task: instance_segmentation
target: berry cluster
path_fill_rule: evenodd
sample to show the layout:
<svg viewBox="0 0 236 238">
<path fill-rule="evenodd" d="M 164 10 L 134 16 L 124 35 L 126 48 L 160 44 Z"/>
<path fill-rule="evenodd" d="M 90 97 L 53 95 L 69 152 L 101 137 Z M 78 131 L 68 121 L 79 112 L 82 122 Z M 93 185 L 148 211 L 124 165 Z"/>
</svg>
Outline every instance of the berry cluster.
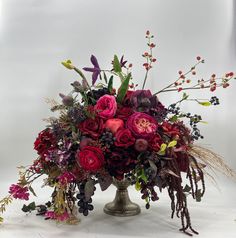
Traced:
<svg viewBox="0 0 236 238">
<path fill-rule="evenodd" d="M 216 96 L 212 96 L 214 97 L 210 97 L 212 98 L 209 100 L 212 105 L 219 105 L 220 104 L 219 100 Z"/>
<path fill-rule="evenodd" d="M 78 187 L 79 188 L 79 192 L 76 197 L 77 197 L 78 201 L 78 204 L 77 202 L 79 209 L 79 213 L 81 213 L 85 216 L 87 216 L 90 210 L 91 212 L 94 208 L 92 204 L 91 205 L 92 201 L 92 198 L 91 198 L 88 200 L 86 200 L 85 195 L 85 183 L 81 183 Z"/>
<path fill-rule="evenodd" d="M 115 138 L 112 132 L 108 129 L 106 129 L 102 135 L 100 139 L 100 141 L 104 147 L 105 146 L 107 148 L 109 148 L 114 144 L 115 140 Z"/>
</svg>

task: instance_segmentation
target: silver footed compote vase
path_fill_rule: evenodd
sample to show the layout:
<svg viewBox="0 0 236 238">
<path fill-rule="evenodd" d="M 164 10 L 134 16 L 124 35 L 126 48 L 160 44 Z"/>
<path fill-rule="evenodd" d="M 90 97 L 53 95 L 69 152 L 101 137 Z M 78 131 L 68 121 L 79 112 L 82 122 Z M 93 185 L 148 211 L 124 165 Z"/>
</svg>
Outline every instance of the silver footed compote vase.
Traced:
<svg viewBox="0 0 236 238">
<path fill-rule="evenodd" d="M 130 187 L 130 182 L 126 179 L 124 179 L 120 181 L 114 178 L 113 181 L 113 185 L 116 186 L 117 190 L 116 191 L 116 195 L 113 201 L 105 205 L 104 210 L 105 213 L 110 215 L 124 217 L 138 215 L 141 211 L 140 207 L 136 204 L 131 201 L 127 189 L 129 185 Z"/>
</svg>

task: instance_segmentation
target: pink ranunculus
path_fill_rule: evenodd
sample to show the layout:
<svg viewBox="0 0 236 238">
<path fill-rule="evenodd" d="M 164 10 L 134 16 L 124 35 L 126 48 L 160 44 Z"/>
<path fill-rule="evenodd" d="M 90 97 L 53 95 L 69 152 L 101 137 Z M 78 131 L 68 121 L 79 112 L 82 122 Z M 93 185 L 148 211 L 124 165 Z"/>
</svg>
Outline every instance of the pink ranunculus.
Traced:
<svg viewBox="0 0 236 238">
<path fill-rule="evenodd" d="M 155 119 L 146 113 L 136 112 L 130 116 L 127 121 L 127 128 L 130 129 L 130 130 L 136 138 L 150 139 L 153 136 L 157 129 L 157 123 Z"/>
<path fill-rule="evenodd" d="M 117 106 L 116 100 L 114 96 L 110 95 L 104 95 L 98 100 L 95 106 L 95 109 L 100 117 L 106 119 L 112 118 L 116 114 Z"/>
</svg>

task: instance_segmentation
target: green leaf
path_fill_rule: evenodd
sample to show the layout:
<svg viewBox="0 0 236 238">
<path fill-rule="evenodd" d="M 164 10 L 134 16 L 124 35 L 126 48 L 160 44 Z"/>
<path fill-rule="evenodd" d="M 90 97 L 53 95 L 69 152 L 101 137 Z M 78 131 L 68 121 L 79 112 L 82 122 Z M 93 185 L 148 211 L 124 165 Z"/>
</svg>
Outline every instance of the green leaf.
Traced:
<svg viewBox="0 0 236 238">
<path fill-rule="evenodd" d="M 95 184 L 93 179 L 90 179 L 86 182 L 85 187 L 85 197 L 86 201 L 88 201 L 94 193 L 95 189 Z"/>
<path fill-rule="evenodd" d="M 213 105 L 209 102 L 198 102 L 200 105 L 205 106 L 210 106 Z"/>
<path fill-rule="evenodd" d="M 169 120 L 169 121 L 174 122 L 176 122 L 178 120 L 178 116 L 176 115 L 172 116 Z"/>
<path fill-rule="evenodd" d="M 129 82 L 131 78 L 131 74 L 130 72 L 122 83 L 119 89 L 117 97 L 117 101 L 118 103 L 122 103 L 123 100 L 128 90 L 129 84 Z"/>
<path fill-rule="evenodd" d="M 155 163 L 151 160 L 147 160 L 149 161 L 149 164 L 152 170 L 156 177 L 157 171 L 157 167 Z"/>
<path fill-rule="evenodd" d="M 196 201 L 199 202 L 201 201 L 202 196 L 201 189 L 198 189 L 195 195 L 196 195 Z"/>
<path fill-rule="evenodd" d="M 113 180 L 111 176 L 109 175 L 105 175 L 107 176 L 100 177 L 98 178 L 98 182 L 100 185 L 102 191 L 104 191 L 111 185 Z"/>
<path fill-rule="evenodd" d="M 148 180 L 144 170 L 143 168 L 142 171 L 140 178 L 146 183 L 147 183 L 147 179 Z"/>
<path fill-rule="evenodd" d="M 158 152 L 159 155 L 165 155 L 165 151 L 167 147 L 167 144 L 163 143 L 162 143 L 159 151 Z"/>
<path fill-rule="evenodd" d="M 183 95 L 182 99 L 185 100 L 190 96 L 185 93 L 187 92 L 184 92 Z"/>
<path fill-rule="evenodd" d="M 167 145 L 168 148 L 173 147 L 177 145 L 177 141 L 176 140 L 172 140 L 174 141 L 169 142 L 168 147 Z"/>
<path fill-rule="evenodd" d="M 138 192 L 139 191 L 141 190 L 141 186 L 139 182 L 137 180 L 135 184 L 135 188 Z"/>
<path fill-rule="evenodd" d="M 118 73 L 122 71 L 120 63 L 118 58 L 117 55 L 114 55 L 113 66 L 115 72 Z"/>
<path fill-rule="evenodd" d="M 204 124 L 208 124 L 208 122 L 206 121 L 199 121 L 199 122 Z"/>
<path fill-rule="evenodd" d="M 108 84 L 108 88 L 109 92 L 112 92 L 113 88 L 113 75 L 112 75 L 109 80 Z"/>
<path fill-rule="evenodd" d="M 29 212 L 34 211 L 36 209 L 36 205 L 35 202 L 30 203 L 29 205 L 25 205 L 25 203 L 22 208 L 22 211 L 26 213 Z"/>
<path fill-rule="evenodd" d="M 190 186 L 186 184 L 186 185 L 183 190 L 183 192 L 184 192 L 188 193 L 192 190 Z"/>
<path fill-rule="evenodd" d="M 103 74 L 104 78 L 106 85 L 108 81 L 107 78 L 107 77 L 104 71 Z"/>
<path fill-rule="evenodd" d="M 1 216 L 0 218 L 0 222 L 1 224 L 4 220 Z"/>
<path fill-rule="evenodd" d="M 37 196 L 33 188 L 32 187 L 31 185 L 29 188 L 29 191 L 35 196 Z"/>
<path fill-rule="evenodd" d="M 72 70 L 70 69 L 74 69 L 74 65 L 73 67 L 71 60 L 67 60 L 60 63 L 62 64 L 62 65 L 66 67 L 66 68 Z"/>
</svg>

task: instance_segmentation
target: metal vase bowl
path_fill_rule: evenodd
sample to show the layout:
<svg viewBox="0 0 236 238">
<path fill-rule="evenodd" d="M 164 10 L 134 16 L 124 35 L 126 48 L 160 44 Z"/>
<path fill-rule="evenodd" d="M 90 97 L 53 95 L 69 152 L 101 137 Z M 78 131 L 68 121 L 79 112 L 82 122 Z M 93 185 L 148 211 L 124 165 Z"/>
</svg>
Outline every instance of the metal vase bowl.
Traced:
<svg viewBox="0 0 236 238">
<path fill-rule="evenodd" d="M 141 211 L 140 206 L 132 202 L 131 201 L 129 197 L 128 191 L 127 189 L 130 184 L 130 182 L 126 179 L 125 179 L 121 181 L 114 179 L 113 180 L 113 185 L 115 185 L 117 189 L 115 199 L 114 198 L 113 202 L 107 203 L 104 208 L 104 211 L 105 213 L 110 215 L 124 217 L 138 215 Z"/>
</svg>

